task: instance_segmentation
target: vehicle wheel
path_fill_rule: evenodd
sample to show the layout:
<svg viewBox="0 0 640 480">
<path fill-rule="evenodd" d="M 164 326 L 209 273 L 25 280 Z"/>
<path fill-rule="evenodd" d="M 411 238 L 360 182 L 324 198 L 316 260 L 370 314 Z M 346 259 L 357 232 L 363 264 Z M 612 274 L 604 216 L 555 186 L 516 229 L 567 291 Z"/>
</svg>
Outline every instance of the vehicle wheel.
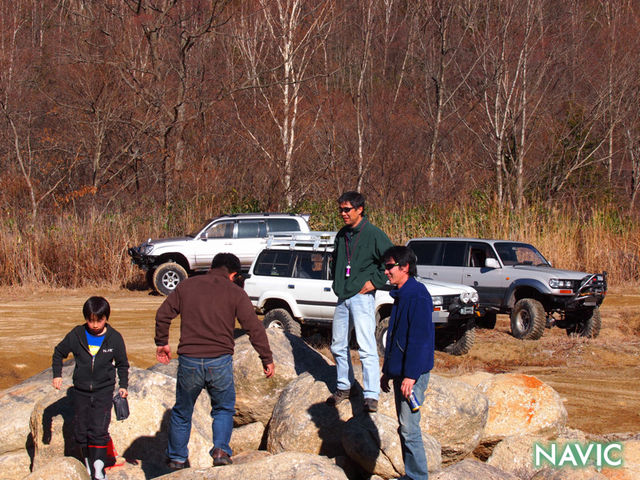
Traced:
<svg viewBox="0 0 640 480">
<path fill-rule="evenodd" d="M 379 355 L 382 357 L 384 357 L 386 345 L 386 341 L 387 333 L 389 325 L 389 317 L 384 317 L 378 323 L 376 327 L 375 334 Z"/>
<path fill-rule="evenodd" d="M 536 340 L 542 337 L 546 324 L 546 313 L 541 303 L 535 299 L 529 298 L 523 298 L 516 303 L 510 317 L 512 335 L 516 338 L 521 339 Z"/>
<path fill-rule="evenodd" d="M 599 335 L 601 327 L 601 316 L 599 311 L 599 307 L 595 307 L 595 308 L 567 315 L 565 315 L 570 324 L 566 329 L 567 335 L 574 336 L 579 336 L 589 338 L 595 338 Z"/>
<path fill-rule="evenodd" d="M 482 317 L 478 317 L 475 321 L 476 327 L 483 329 L 494 329 L 496 324 L 497 318 L 497 312 L 486 312 Z"/>
<path fill-rule="evenodd" d="M 275 328 L 284 330 L 286 332 L 296 336 L 301 336 L 301 326 L 291 315 L 285 308 L 277 308 L 267 312 L 264 317 L 263 324 L 265 328 Z"/>
<path fill-rule="evenodd" d="M 187 273 L 185 269 L 177 263 L 173 262 L 169 262 L 161 265 L 156 269 L 153 275 L 153 286 L 158 292 L 164 295 L 169 295 L 176 288 L 179 283 L 187 278 Z"/>
<path fill-rule="evenodd" d="M 446 341 L 446 345 L 442 345 L 442 350 L 449 354 L 457 356 L 467 354 L 473 346 L 475 339 L 475 326 L 473 325 L 454 331 L 447 335 L 448 341 Z"/>
</svg>

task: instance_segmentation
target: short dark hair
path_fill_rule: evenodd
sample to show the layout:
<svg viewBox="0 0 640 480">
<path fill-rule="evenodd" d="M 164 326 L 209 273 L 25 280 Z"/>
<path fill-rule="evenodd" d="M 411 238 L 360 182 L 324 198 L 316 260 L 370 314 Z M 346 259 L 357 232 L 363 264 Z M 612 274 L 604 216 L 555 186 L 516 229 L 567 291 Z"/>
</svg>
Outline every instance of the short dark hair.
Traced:
<svg viewBox="0 0 640 480">
<path fill-rule="evenodd" d="M 99 319 L 105 316 L 108 321 L 110 314 L 110 306 L 107 300 L 100 296 L 92 296 L 84 303 L 83 308 L 83 315 L 86 320 L 90 319 L 94 316 Z"/>
<path fill-rule="evenodd" d="M 409 269 L 408 271 L 409 275 L 413 277 L 417 276 L 417 258 L 414 252 L 409 247 L 403 246 L 392 246 L 384 252 L 382 259 L 385 264 L 392 259 L 401 266 L 409 265 Z"/>
<path fill-rule="evenodd" d="M 342 194 L 338 199 L 338 204 L 347 202 L 351 204 L 351 206 L 357 209 L 361 207 L 363 208 L 363 215 L 364 213 L 365 201 L 365 197 L 360 193 L 356 191 L 347 191 Z"/>
<path fill-rule="evenodd" d="M 219 253 L 214 256 L 211 265 L 212 269 L 222 268 L 226 269 L 228 273 L 241 273 L 241 263 L 238 257 L 231 253 Z"/>
</svg>

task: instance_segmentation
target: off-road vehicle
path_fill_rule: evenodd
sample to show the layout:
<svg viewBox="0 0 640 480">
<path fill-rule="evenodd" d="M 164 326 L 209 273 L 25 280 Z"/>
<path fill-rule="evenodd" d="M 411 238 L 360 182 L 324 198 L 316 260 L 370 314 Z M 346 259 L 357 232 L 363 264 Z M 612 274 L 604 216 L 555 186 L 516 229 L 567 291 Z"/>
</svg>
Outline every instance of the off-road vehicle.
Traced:
<svg viewBox="0 0 640 480">
<path fill-rule="evenodd" d="M 254 213 L 248 214 L 225 215 L 209 220 L 198 232 L 177 238 L 148 240 L 139 246 L 127 249 L 132 262 L 147 272 L 147 282 L 161 294 L 167 295 L 175 289 L 179 282 L 191 275 L 209 270 L 214 255 L 223 252 L 229 252 L 238 256 L 246 272 L 249 268 L 256 255 L 265 247 L 267 236 L 287 232 L 309 232 L 308 215 L 273 213 Z"/>
<path fill-rule="evenodd" d="M 539 339 L 543 334 L 545 327 L 557 326 L 566 329 L 567 334 L 595 338 L 600 333 L 601 321 L 599 307 L 605 297 L 607 289 L 607 272 L 593 274 L 556 269 L 530 244 L 512 241 L 465 238 L 420 238 L 410 240 L 407 244 L 418 256 L 418 274 L 429 278 L 460 283 L 471 286 L 479 292 L 481 319 L 476 323 L 490 329 L 495 325 L 497 313 L 510 314 L 512 336 L 522 339 Z"/>
<path fill-rule="evenodd" d="M 302 325 L 331 325 L 337 300 L 332 288 L 331 267 L 330 263 L 335 232 L 312 232 L 308 234 L 293 235 L 289 238 L 271 238 L 266 247 L 255 259 L 245 283 L 245 288 L 259 314 L 264 314 L 264 324 L 266 328 L 280 328 L 299 337 Z M 438 348 L 452 354 L 459 355 L 467 353 L 473 344 L 475 337 L 474 317 L 476 309 L 477 293 L 474 289 L 466 286 L 417 278 L 426 286 L 432 297 L 434 306 L 432 318 L 436 328 L 436 344 Z M 380 352 L 384 353 L 384 346 L 393 300 L 388 291 L 378 290 L 375 297 L 377 326 L 376 337 Z"/>
</svg>

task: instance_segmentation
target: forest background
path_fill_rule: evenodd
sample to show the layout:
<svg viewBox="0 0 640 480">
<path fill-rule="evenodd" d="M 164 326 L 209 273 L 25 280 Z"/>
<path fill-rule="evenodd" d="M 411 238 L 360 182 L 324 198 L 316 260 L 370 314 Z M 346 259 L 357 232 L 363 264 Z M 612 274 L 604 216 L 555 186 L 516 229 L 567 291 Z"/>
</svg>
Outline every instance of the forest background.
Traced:
<svg viewBox="0 0 640 480">
<path fill-rule="evenodd" d="M 125 249 L 150 237 L 166 237 L 196 230 L 206 219 L 222 213 L 261 211 L 311 212 L 311 227 L 321 230 L 339 229 L 335 200 L 342 191 L 356 189 L 366 194 L 368 214 L 397 244 L 415 236 L 475 236 L 524 240 L 535 244 L 556 266 L 591 271 L 608 270 L 611 283 L 622 284 L 640 280 L 640 234 L 637 199 L 640 181 L 640 6 L 633 0 L 99 0 L 24 0 L 0 2 L 0 284 L 63 287 L 106 285 L 132 287 L 144 282 L 143 273 L 131 265 Z"/>
</svg>

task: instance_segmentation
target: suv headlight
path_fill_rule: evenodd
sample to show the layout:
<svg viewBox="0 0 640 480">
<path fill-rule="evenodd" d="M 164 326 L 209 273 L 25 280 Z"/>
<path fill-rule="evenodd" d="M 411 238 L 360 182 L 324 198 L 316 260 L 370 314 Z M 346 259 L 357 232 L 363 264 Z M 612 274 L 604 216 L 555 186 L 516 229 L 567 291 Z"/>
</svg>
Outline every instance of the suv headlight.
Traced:
<svg viewBox="0 0 640 480">
<path fill-rule="evenodd" d="M 548 283 L 551 288 L 554 289 L 569 288 L 570 290 L 573 286 L 573 281 L 571 280 L 564 280 L 555 278 L 551 278 Z"/>
<path fill-rule="evenodd" d="M 154 245 L 150 244 L 143 244 L 141 247 L 141 253 L 145 255 L 149 255 L 153 250 L 154 249 Z"/>
<path fill-rule="evenodd" d="M 439 306 L 443 305 L 443 297 L 441 296 L 434 296 L 433 295 L 432 300 L 434 306 Z"/>
<path fill-rule="evenodd" d="M 470 302 L 471 300 L 471 296 L 469 292 L 464 292 L 460 294 L 460 299 L 463 304 L 466 304 Z"/>
</svg>

